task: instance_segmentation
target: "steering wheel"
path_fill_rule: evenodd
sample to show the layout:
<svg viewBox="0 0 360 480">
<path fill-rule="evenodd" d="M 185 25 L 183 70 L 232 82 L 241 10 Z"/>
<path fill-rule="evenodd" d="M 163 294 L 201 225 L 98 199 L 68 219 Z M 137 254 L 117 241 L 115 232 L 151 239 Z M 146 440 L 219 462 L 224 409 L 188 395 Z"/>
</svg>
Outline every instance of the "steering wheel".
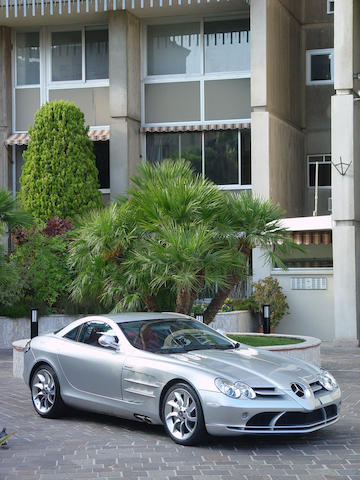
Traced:
<svg viewBox="0 0 360 480">
<path fill-rule="evenodd" d="M 199 329 L 183 329 L 172 333 L 168 335 L 165 339 L 163 344 L 163 348 L 169 348 L 174 342 L 176 345 L 176 337 L 187 334 L 192 334 L 199 333 Z"/>
</svg>

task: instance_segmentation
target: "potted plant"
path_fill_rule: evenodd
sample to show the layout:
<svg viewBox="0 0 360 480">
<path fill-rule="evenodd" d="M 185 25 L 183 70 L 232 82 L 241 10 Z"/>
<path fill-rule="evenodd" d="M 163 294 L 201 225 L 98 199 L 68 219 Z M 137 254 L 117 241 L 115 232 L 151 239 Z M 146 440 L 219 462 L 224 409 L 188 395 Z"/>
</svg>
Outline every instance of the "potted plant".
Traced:
<svg viewBox="0 0 360 480">
<path fill-rule="evenodd" d="M 270 321 L 271 333 L 273 333 L 283 316 L 289 313 L 289 306 L 286 300 L 286 296 L 283 292 L 282 288 L 279 283 L 278 280 L 271 276 L 266 277 L 252 284 L 254 289 L 251 301 L 251 307 L 254 312 L 261 313 L 264 304 L 270 305 L 270 313 L 271 311 Z M 258 329 L 262 332 L 262 324 Z"/>
</svg>

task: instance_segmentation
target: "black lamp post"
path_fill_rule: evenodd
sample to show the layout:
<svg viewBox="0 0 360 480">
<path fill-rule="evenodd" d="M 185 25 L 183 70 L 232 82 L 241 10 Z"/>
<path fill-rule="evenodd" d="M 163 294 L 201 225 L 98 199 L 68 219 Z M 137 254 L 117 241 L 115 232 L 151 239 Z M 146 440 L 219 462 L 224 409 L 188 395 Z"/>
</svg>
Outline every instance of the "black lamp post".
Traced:
<svg viewBox="0 0 360 480">
<path fill-rule="evenodd" d="M 270 310 L 270 306 L 269 304 L 265 304 L 264 303 L 262 312 L 263 314 L 263 332 L 266 334 L 270 334 L 270 318 L 271 314 Z"/>
<path fill-rule="evenodd" d="M 31 319 L 30 317 L 31 323 L 31 339 L 37 336 L 38 336 L 38 309 L 34 308 L 32 308 L 31 311 Z"/>
</svg>

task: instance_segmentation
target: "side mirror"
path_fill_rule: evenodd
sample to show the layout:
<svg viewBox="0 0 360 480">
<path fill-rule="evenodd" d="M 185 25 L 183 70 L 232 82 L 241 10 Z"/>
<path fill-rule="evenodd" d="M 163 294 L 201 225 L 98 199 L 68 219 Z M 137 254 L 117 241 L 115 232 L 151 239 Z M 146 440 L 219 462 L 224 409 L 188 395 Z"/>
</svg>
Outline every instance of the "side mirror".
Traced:
<svg viewBox="0 0 360 480">
<path fill-rule="evenodd" d="M 108 348 L 112 348 L 116 350 L 120 350 L 120 346 L 118 342 L 115 337 L 115 336 L 104 334 L 100 336 L 98 342 L 101 346 Z"/>
</svg>

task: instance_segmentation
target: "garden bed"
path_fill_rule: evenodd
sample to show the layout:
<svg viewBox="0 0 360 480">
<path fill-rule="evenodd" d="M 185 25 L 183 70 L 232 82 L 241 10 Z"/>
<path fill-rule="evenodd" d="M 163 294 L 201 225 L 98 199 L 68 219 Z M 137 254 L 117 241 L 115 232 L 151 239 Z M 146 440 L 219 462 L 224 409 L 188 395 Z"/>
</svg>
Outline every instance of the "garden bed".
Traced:
<svg viewBox="0 0 360 480">
<path fill-rule="evenodd" d="M 240 343 L 242 343 L 251 346 L 258 347 L 267 346 L 288 345 L 292 345 L 302 343 L 306 341 L 304 339 L 296 338 L 292 338 L 280 336 L 272 335 L 263 335 L 259 336 L 249 335 L 239 335 L 229 334 L 228 337 Z"/>
<path fill-rule="evenodd" d="M 264 345 L 262 346 L 253 344 L 252 346 L 257 346 L 266 350 L 272 351 L 281 355 L 294 357 L 314 364 L 319 366 L 321 365 L 320 354 L 320 350 L 321 340 L 315 337 L 301 336 L 282 335 L 255 333 L 229 332 L 228 335 L 230 338 L 239 337 L 246 337 L 247 339 L 252 338 L 254 342 L 273 342 L 277 341 L 281 338 L 281 344 Z"/>
</svg>

